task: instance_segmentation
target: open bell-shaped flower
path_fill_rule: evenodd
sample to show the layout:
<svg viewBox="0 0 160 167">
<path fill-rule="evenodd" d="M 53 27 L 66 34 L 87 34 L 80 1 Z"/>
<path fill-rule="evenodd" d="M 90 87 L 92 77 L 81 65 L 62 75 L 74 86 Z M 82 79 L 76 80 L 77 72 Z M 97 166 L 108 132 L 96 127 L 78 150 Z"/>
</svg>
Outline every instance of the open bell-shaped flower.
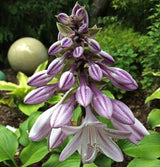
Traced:
<svg viewBox="0 0 160 167">
<path fill-rule="evenodd" d="M 77 89 L 76 94 L 76 99 L 79 104 L 85 107 L 89 105 L 91 103 L 92 97 L 92 92 L 90 88 L 86 85 L 85 80 L 85 76 L 82 74 L 80 78 L 80 83 L 81 81 L 80 87 Z"/>
<path fill-rule="evenodd" d="M 67 136 L 74 135 L 74 136 L 66 146 L 61 153 L 60 156 L 59 160 L 62 161 L 69 157 L 71 155 L 72 155 L 77 149 L 82 158 L 82 161 L 84 164 L 93 162 L 97 155 L 99 151 L 115 161 L 119 161 L 117 162 L 123 161 L 123 155 L 120 149 L 116 143 L 112 140 L 112 137 L 119 139 L 121 139 L 128 138 L 131 134 L 130 132 L 120 131 L 115 130 L 106 128 L 106 125 L 98 121 L 92 113 L 91 109 L 89 104 L 86 108 L 86 114 L 85 118 L 82 123 L 80 127 L 72 126 L 66 126 L 62 127 L 62 130 Z"/>
<path fill-rule="evenodd" d="M 135 118 L 132 112 L 127 105 L 126 105 L 122 102 L 118 100 L 112 99 L 111 100 L 113 108 L 113 112 L 112 117 L 113 118 L 121 123 L 131 125 L 135 123 Z"/>
<path fill-rule="evenodd" d="M 135 118 L 135 123 L 133 125 L 129 125 L 121 123 L 113 118 L 111 118 L 111 122 L 114 128 L 118 130 L 127 131 L 132 133 L 130 137 L 127 139 L 131 142 L 136 145 L 138 145 L 137 141 L 141 141 L 144 136 L 145 135 L 149 135 L 149 133 L 146 129 L 142 124 L 142 123 Z"/>
<path fill-rule="evenodd" d="M 91 85 L 91 88 L 93 92 L 93 98 L 92 102 L 94 110 L 101 116 L 107 119 L 111 118 L 113 111 L 113 109 L 111 101 L 109 97 L 108 97 L 99 90 L 96 87 L 93 83 L 89 84 Z"/>
<path fill-rule="evenodd" d="M 58 83 L 54 83 L 56 84 L 52 84 L 40 87 L 37 88 L 28 93 L 24 100 L 24 103 L 29 104 L 39 104 L 46 101 L 47 100 L 51 97 L 58 87 Z"/>
<path fill-rule="evenodd" d="M 47 70 L 43 70 L 41 71 L 36 73 L 30 77 L 27 83 L 29 85 L 33 87 L 37 87 L 44 86 L 45 85 L 53 79 L 54 75 L 51 75 L 47 74 Z"/>
</svg>

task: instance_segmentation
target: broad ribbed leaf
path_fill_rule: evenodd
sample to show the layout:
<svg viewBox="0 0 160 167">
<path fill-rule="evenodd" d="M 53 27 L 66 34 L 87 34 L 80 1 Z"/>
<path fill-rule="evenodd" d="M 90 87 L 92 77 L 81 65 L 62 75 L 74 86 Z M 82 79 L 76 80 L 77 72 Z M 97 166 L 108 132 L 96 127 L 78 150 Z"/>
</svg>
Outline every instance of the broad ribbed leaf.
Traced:
<svg viewBox="0 0 160 167">
<path fill-rule="evenodd" d="M 28 115 L 28 116 L 37 111 L 38 111 L 39 108 L 45 105 L 43 104 L 45 103 L 42 103 L 34 105 L 30 105 L 23 103 L 19 103 L 18 108 L 19 106 L 19 108 L 24 114 Z"/>
<path fill-rule="evenodd" d="M 13 91 L 17 89 L 18 87 L 19 89 L 19 86 L 13 83 L 4 81 L 0 81 L 0 90 L 9 91 Z"/>
<path fill-rule="evenodd" d="M 160 127 L 160 109 L 154 109 L 149 113 L 148 118 L 148 122 L 151 128 Z"/>
<path fill-rule="evenodd" d="M 19 82 L 19 86 L 23 88 L 28 88 L 31 87 L 27 85 L 28 78 L 24 73 L 20 72 L 17 74 L 17 78 Z"/>
<path fill-rule="evenodd" d="M 23 164 L 22 167 L 25 167 L 37 162 L 44 158 L 48 153 L 49 152 L 47 148 L 47 140 L 45 139 L 43 140 L 42 140 L 39 142 L 32 142 L 23 149 L 20 155 L 20 158 Z"/>
<path fill-rule="evenodd" d="M 112 163 L 113 161 L 114 163 L 114 161 L 102 154 L 101 154 L 98 156 L 97 157 L 94 162 L 98 167 L 111 167 Z"/>
<path fill-rule="evenodd" d="M 0 162 L 6 160 L 13 160 L 14 156 L 15 153 L 18 147 L 18 141 L 16 135 L 5 127 L 1 125 L 0 126 Z"/>
<path fill-rule="evenodd" d="M 43 164 L 42 167 L 79 167 L 80 165 L 81 160 L 80 156 L 76 153 L 74 154 L 64 161 L 60 162 L 59 159 L 59 155 L 55 154 L 51 155 L 48 161 Z"/>
<path fill-rule="evenodd" d="M 34 73 L 37 73 L 38 72 L 46 69 L 48 62 L 48 60 L 46 60 L 46 61 L 39 65 L 35 71 Z"/>
<path fill-rule="evenodd" d="M 120 146 L 124 153 L 132 157 L 136 157 L 148 159 L 155 159 L 159 157 L 160 157 L 160 134 L 156 132 L 152 131 L 149 131 L 150 135 L 145 136 L 143 140 L 139 142 L 138 141 L 138 146 L 135 145 L 125 140 L 122 140 L 118 142 L 119 147 Z"/>
<path fill-rule="evenodd" d="M 160 165 L 160 160 L 156 159 L 135 159 L 131 161 L 127 166 L 128 167 L 159 167 Z"/>
</svg>

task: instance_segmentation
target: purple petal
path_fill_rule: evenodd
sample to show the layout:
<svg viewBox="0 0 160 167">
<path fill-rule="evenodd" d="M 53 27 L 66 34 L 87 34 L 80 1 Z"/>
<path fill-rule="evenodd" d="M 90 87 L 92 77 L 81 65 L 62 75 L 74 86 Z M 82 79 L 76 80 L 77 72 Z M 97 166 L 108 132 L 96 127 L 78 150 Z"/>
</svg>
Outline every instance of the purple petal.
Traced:
<svg viewBox="0 0 160 167">
<path fill-rule="evenodd" d="M 107 53 L 107 52 L 102 51 L 98 53 L 99 56 L 103 58 L 105 63 L 108 64 L 114 64 L 114 60 L 112 56 Z"/>
<path fill-rule="evenodd" d="M 79 145 L 80 141 L 81 143 L 82 137 L 82 131 L 78 131 L 80 132 L 76 134 L 70 141 L 63 150 L 60 155 L 59 160 L 59 161 L 63 161 L 71 155 L 78 149 Z"/>
<path fill-rule="evenodd" d="M 81 8 L 83 8 L 77 3 L 76 3 L 72 10 L 72 15 L 76 15 L 77 10 Z"/>
<path fill-rule="evenodd" d="M 107 156 L 115 161 L 119 162 L 123 161 L 123 155 L 120 149 L 116 143 L 110 138 L 106 135 L 100 131 L 98 131 L 98 134 L 99 140 L 98 140 L 100 144 L 100 151 Z"/>
<path fill-rule="evenodd" d="M 76 47 L 73 53 L 73 57 L 77 58 L 82 56 L 84 50 L 83 47 L 79 46 L 80 47 Z"/>
<path fill-rule="evenodd" d="M 61 46 L 64 48 L 68 48 L 73 45 L 72 39 L 67 37 L 64 37 L 61 42 Z"/>
<path fill-rule="evenodd" d="M 61 128 L 55 128 L 57 129 L 53 128 L 52 129 L 50 135 L 48 139 L 49 141 L 48 140 L 49 144 L 49 148 L 54 149 L 58 147 L 64 142 L 67 137 L 66 134 L 65 136 L 61 130 Z"/>
<path fill-rule="evenodd" d="M 87 86 L 86 85 L 82 85 L 77 89 L 76 94 L 76 99 L 80 105 L 84 106 L 84 107 L 88 106 L 91 102 L 92 98 L 92 93 L 91 89 Z"/>
<path fill-rule="evenodd" d="M 100 45 L 99 44 L 96 40 L 92 39 L 89 39 L 89 44 L 88 42 L 89 46 L 89 47 L 93 52 L 98 53 L 101 51 Z"/>
<path fill-rule="evenodd" d="M 50 47 L 48 51 L 48 54 L 51 55 L 55 55 L 61 52 L 63 48 L 61 47 L 61 43 L 62 42 L 58 41 L 54 43 L 50 46 Z"/>
<path fill-rule="evenodd" d="M 62 69 L 64 66 L 64 59 L 62 58 L 57 58 L 53 60 L 48 67 L 47 72 L 49 75 L 55 75 L 59 73 Z"/>
<path fill-rule="evenodd" d="M 51 130 L 50 123 L 50 118 L 55 107 L 55 106 L 47 110 L 38 117 L 38 118 L 32 127 L 29 134 L 29 138 L 31 138 L 31 140 L 35 141 L 39 141 L 41 140 L 47 136 Z"/>
<path fill-rule="evenodd" d="M 67 90 L 71 88 L 74 83 L 75 79 L 74 74 L 72 72 L 68 71 L 67 71 L 63 73 L 61 77 L 58 85 L 59 87 L 60 88 L 64 90 Z"/>
<path fill-rule="evenodd" d="M 76 18 L 79 22 L 80 21 L 85 17 L 86 13 L 84 8 L 79 8 L 76 12 Z"/>
<path fill-rule="evenodd" d="M 54 92 L 57 88 L 57 84 L 58 86 L 57 82 L 56 84 L 52 84 L 45 86 L 37 88 L 28 93 L 24 100 L 24 103 L 29 104 L 39 104 L 46 101 L 47 100 L 52 96 Z"/>
<path fill-rule="evenodd" d="M 131 125 L 135 123 L 135 118 L 132 112 L 128 107 L 127 105 L 126 105 L 122 102 L 121 101 L 112 99 L 111 101 L 112 101 L 113 108 L 113 112 L 112 117 L 118 121 L 125 124 Z"/>
<path fill-rule="evenodd" d="M 43 70 L 43 71 L 38 72 L 31 76 L 29 79 L 27 84 L 31 86 L 36 87 L 44 86 L 45 85 L 53 79 L 54 75 L 49 75 L 47 74 L 47 70 Z"/>
<path fill-rule="evenodd" d="M 103 73 L 100 67 L 96 64 L 92 63 L 89 67 L 88 71 L 89 69 L 89 74 L 91 78 L 97 81 L 100 81 L 102 79 L 103 75 Z"/>
</svg>

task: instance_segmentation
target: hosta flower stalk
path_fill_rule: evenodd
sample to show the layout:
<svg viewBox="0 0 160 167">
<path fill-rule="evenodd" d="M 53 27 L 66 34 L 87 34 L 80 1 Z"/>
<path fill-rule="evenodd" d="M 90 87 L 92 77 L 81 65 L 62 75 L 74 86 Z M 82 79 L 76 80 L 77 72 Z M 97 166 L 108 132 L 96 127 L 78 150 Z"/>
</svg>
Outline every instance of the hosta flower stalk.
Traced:
<svg viewBox="0 0 160 167">
<path fill-rule="evenodd" d="M 120 149 L 116 143 L 116 139 L 126 139 L 137 145 L 138 143 L 144 136 L 149 134 L 145 128 L 134 116 L 132 112 L 125 104 L 118 100 L 109 98 L 108 96 L 101 92 L 101 88 L 104 86 L 103 77 L 107 77 L 113 85 L 120 89 L 128 90 L 129 91 L 137 89 L 138 86 L 136 82 L 128 72 L 122 69 L 116 67 L 112 67 L 115 61 L 111 55 L 103 50 L 98 42 L 95 38 L 100 29 L 95 26 L 91 28 L 88 28 L 88 14 L 85 8 L 76 3 L 72 10 L 71 15 L 60 13 L 57 17 L 58 21 L 57 26 L 59 32 L 57 37 L 58 41 L 55 42 L 50 46 L 48 51 L 49 55 L 52 55 L 56 58 L 49 64 L 47 69 L 37 73 L 30 77 L 28 84 L 35 87 L 25 98 L 24 102 L 28 104 L 36 104 L 44 102 L 47 100 L 56 92 L 64 95 L 60 101 L 40 115 L 33 126 L 30 131 L 29 136 L 33 141 L 38 141 L 48 136 L 48 148 L 54 149 L 60 146 L 68 136 L 73 136 L 61 153 L 59 160 L 63 161 L 76 151 L 78 151 L 81 156 L 83 163 L 90 163 L 94 161 L 98 153 L 101 153 L 118 162 L 123 161 L 123 155 Z M 110 119 L 112 124 L 115 129 L 110 129 L 104 124 L 97 120 L 96 115 L 98 115 L 106 119 Z M 81 113 L 76 120 L 72 120 L 75 110 L 79 105 L 81 108 Z M 56 83 L 51 83 L 55 76 L 56 78 Z M 75 126 L 71 126 L 73 122 L 75 122 Z"/>
</svg>

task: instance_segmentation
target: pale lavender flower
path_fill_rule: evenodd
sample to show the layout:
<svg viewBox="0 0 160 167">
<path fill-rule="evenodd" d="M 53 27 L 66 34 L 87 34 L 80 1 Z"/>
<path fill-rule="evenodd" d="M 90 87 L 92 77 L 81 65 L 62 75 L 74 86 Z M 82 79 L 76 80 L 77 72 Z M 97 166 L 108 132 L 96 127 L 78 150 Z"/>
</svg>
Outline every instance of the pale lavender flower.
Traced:
<svg viewBox="0 0 160 167">
<path fill-rule="evenodd" d="M 122 123 L 126 124 L 131 125 L 135 123 L 135 118 L 132 112 L 127 105 L 126 105 L 122 102 L 118 100 L 112 99 L 111 100 L 113 108 L 113 112 L 112 117 L 113 118 L 121 123 Z"/>
<path fill-rule="evenodd" d="M 53 43 L 50 47 L 48 51 L 48 54 L 51 55 L 55 55 L 61 52 L 63 49 L 61 45 L 61 41 L 56 41 L 58 42 Z"/>
<path fill-rule="evenodd" d="M 76 11 L 75 17 L 76 15 L 76 20 L 78 21 L 82 21 L 80 20 L 84 19 L 86 13 L 85 12 L 84 6 L 82 9 L 82 7 L 80 8 Z"/>
<path fill-rule="evenodd" d="M 111 129 L 108 129 L 105 124 L 103 124 L 97 120 L 93 114 L 92 114 L 90 106 L 89 105 L 86 109 L 86 115 L 81 126 L 77 127 L 69 126 L 62 127 L 62 130 L 67 136 L 74 135 L 74 136 L 67 145 L 61 153 L 59 160 L 62 161 L 69 157 L 71 155 L 72 155 L 77 149 L 82 158 L 82 161 L 84 164 L 93 162 L 97 155 L 99 151 L 107 156 L 112 159 L 119 162 L 124 160 L 123 159 L 123 155 L 120 149 L 116 143 L 112 140 L 112 137 L 119 139 L 128 138 L 131 134 L 130 132 L 120 131 L 115 130 Z"/>
<path fill-rule="evenodd" d="M 57 17 L 60 22 L 65 25 L 69 25 L 71 21 L 70 22 L 70 17 L 66 14 L 64 13 L 60 13 Z"/>
<path fill-rule="evenodd" d="M 107 64 L 114 64 L 114 60 L 113 57 L 106 52 L 101 50 L 102 51 L 98 53 L 98 57 L 99 56 L 104 59 L 103 62 Z"/>
<path fill-rule="evenodd" d="M 73 117 L 74 109 L 75 95 L 73 94 L 68 102 L 64 104 L 59 105 L 54 111 L 51 117 L 50 122 L 51 127 L 56 128 L 64 126 L 69 124 L 71 121 L 72 115 Z"/>
<path fill-rule="evenodd" d="M 80 26 L 78 30 L 79 33 L 86 33 L 88 28 L 88 25 L 86 24 L 84 24 Z"/>
<path fill-rule="evenodd" d="M 27 84 L 33 87 L 38 87 L 46 85 L 46 84 L 52 80 L 55 75 L 51 75 L 47 74 L 47 70 L 43 70 L 43 71 L 38 72 L 31 76 L 28 81 Z"/>
<path fill-rule="evenodd" d="M 28 104 L 39 104 L 43 102 L 44 102 L 50 98 L 57 89 L 58 87 L 58 83 L 54 83 L 56 84 L 52 84 L 40 87 L 37 88 L 28 93 L 24 100 L 25 103 Z"/>
<path fill-rule="evenodd" d="M 94 110 L 101 116 L 107 119 L 111 118 L 113 110 L 112 104 L 110 98 L 108 97 L 99 90 L 96 87 L 92 82 L 90 85 L 90 86 L 93 92 L 93 98 L 92 102 Z"/>
<path fill-rule="evenodd" d="M 76 94 L 76 99 L 80 105 L 84 106 L 85 107 L 91 103 L 92 97 L 92 93 L 91 89 L 87 86 L 85 80 L 85 76 L 82 74 L 80 78 L 80 83 L 81 81 L 80 87 L 77 89 Z"/>
<path fill-rule="evenodd" d="M 113 125 L 115 129 L 120 130 L 122 130 L 127 131 L 132 133 L 130 137 L 127 139 L 131 142 L 136 145 L 138 145 L 137 141 L 141 141 L 145 135 L 149 135 L 149 133 L 146 129 L 142 124 L 142 123 L 135 118 L 135 123 L 132 125 L 123 124 L 113 118 L 111 118 L 112 125 Z"/>
</svg>

